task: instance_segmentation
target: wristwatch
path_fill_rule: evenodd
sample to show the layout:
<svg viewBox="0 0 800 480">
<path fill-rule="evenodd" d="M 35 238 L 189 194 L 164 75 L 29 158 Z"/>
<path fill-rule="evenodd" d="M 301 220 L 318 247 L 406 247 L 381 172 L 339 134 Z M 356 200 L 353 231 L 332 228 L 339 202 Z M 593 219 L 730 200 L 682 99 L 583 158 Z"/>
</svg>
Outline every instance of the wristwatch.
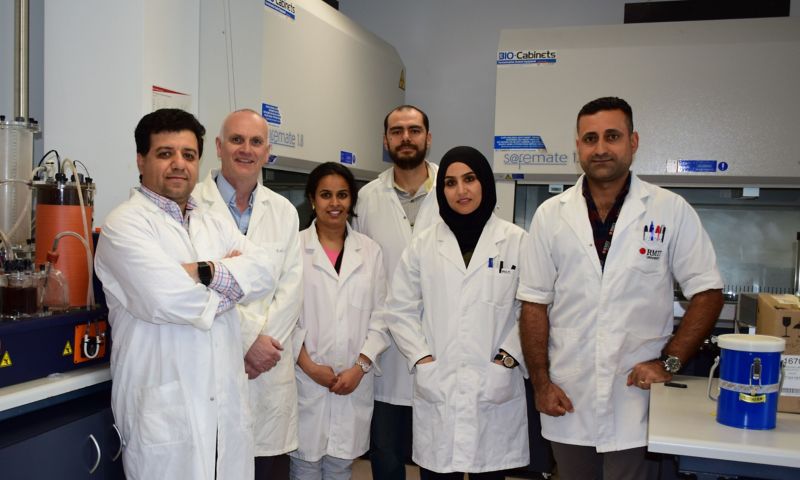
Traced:
<svg viewBox="0 0 800 480">
<path fill-rule="evenodd" d="M 369 363 L 365 361 L 360 358 L 358 358 L 355 363 L 355 364 L 361 368 L 362 373 L 366 374 L 370 371 L 372 367 L 372 363 Z"/>
<path fill-rule="evenodd" d="M 513 368 L 517 366 L 518 362 L 510 355 L 506 353 L 502 352 L 497 354 L 494 358 L 494 360 L 500 360 L 505 368 Z"/>
<path fill-rule="evenodd" d="M 674 374 L 678 372 L 682 368 L 682 364 L 680 359 L 676 356 L 663 353 L 658 360 L 662 362 L 664 369 L 669 373 Z"/>
<path fill-rule="evenodd" d="M 208 262 L 202 261 L 201 262 L 197 262 L 198 276 L 201 283 L 206 287 L 210 285 L 213 276 L 211 266 Z"/>
</svg>

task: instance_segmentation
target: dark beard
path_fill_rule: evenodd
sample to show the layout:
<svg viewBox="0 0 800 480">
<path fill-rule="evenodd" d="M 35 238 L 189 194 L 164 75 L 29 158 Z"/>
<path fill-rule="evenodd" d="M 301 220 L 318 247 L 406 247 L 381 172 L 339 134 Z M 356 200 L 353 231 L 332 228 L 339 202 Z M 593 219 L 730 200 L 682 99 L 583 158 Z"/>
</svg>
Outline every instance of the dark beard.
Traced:
<svg viewBox="0 0 800 480">
<path fill-rule="evenodd" d="M 401 170 L 412 170 L 416 168 L 424 162 L 427 152 L 427 146 L 420 150 L 418 150 L 414 156 L 401 158 L 398 157 L 396 151 L 389 151 L 389 155 L 394 165 Z"/>
</svg>

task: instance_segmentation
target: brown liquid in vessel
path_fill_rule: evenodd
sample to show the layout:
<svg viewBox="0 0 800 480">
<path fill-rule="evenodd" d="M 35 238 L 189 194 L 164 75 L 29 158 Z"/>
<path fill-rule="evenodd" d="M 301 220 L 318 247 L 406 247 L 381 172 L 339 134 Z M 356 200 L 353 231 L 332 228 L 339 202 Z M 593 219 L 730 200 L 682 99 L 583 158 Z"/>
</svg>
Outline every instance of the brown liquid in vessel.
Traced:
<svg viewBox="0 0 800 480">
<path fill-rule="evenodd" d="M 37 287 L 25 287 L 21 288 L 15 287 L 2 286 L 0 289 L 0 312 L 4 315 L 32 314 L 36 312 L 37 308 Z"/>
</svg>

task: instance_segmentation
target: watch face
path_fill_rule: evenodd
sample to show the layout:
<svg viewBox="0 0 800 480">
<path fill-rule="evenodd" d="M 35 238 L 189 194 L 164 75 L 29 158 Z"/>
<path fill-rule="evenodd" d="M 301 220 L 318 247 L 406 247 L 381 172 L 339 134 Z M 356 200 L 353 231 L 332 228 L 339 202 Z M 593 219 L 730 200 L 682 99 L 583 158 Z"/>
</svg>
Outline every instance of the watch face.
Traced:
<svg viewBox="0 0 800 480">
<path fill-rule="evenodd" d="M 363 373 L 367 373 L 371 368 L 371 365 L 370 365 L 363 361 L 359 360 L 357 363 L 357 364 L 361 369 Z"/>
<path fill-rule="evenodd" d="M 672 356 L 668 356 L 664 361 L 664 365 L 666 370 L 670 373 L 676 373 L 681 369 L 681 363 L 678 357 Z"/>
<path fill-rule="evenodd" d="M 208 286 L 211 282 L 212 278 L 211 267 L 207 262 L 198 262 L 198 276 L 200 281 L 203 285 Z"/>
<path fill-rule="evenodd" d="M 515 366 L 515 362 L 514 358 L 509 355 L 507 355 L 502 359 L 503 363 L 504 366 L 508 368 L 512 368 Z"/>
</svg>

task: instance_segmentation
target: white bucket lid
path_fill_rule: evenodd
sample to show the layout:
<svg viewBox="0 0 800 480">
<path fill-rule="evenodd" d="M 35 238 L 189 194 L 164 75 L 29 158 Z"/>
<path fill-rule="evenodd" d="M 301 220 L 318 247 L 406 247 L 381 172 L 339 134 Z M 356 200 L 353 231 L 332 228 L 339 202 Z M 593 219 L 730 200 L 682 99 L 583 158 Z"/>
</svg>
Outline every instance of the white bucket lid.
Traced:
<svg viewBox="0 0 800 480">
<path fill-rule="evenodd" d="M 766 335 L 732 334 L 725 334 L 718 337 L 718 344 L 720 348 L 731 350 L 750 352 L 761 352 L 765 353 L 774 352 L 783 352 L 785 348 L 785 339 Z"/>
</svg>

